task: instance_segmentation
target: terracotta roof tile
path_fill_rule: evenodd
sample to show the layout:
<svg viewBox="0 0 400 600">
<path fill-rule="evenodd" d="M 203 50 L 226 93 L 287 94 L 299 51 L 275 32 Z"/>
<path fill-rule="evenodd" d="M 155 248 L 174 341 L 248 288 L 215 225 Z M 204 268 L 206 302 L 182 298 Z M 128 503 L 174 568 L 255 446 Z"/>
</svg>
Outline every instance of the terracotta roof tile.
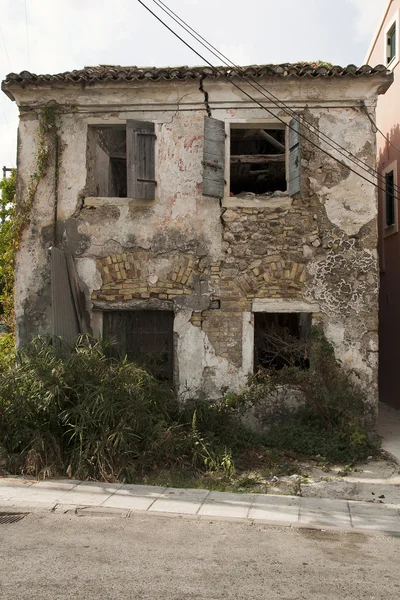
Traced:
<svg viewBox="0 0 400 600">
<path fill-rule="evenodd" d="M 169 81 L 173 80 L 184 81 L 199 78 L 203 76 L 218 78 L 224 76 L 233 77 L 238 74 L 246 76 L 260 77 L 264 76 L 273 77 L 304 77 L 325 78 L 382 74 L 389 74 L 385 66 L 381 65 L 374 67 L 366 65 L 358 68 L 354 65 L 349 65 L 345 67 L 327 65 L 323 63 L 286 63 L 277 65 L 254 65 L 238 68 L 218 67 L 218 74 L 209 66 L 193 67 L 184 66 L 178 67 L 147 67 L 108 65 L 102 65 L 56 74 L 42 74 L 38 75 L 25 71 L 8 74 L 2 84 L 2 88 L 6 89 L 10 84 L 35 85 L 60 82 L 85 85 L 100 82 L 123 82 L 148 80 L 155 81 Z"/>
</svg>

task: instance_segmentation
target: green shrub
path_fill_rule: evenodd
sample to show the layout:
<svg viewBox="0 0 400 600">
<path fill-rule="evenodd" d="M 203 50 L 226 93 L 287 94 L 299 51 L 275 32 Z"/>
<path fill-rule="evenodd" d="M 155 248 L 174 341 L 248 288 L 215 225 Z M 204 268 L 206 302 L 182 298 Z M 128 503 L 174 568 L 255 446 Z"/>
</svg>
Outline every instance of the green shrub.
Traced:
<svg viewBox="0 0 400 600">
<path fill-rule="evenodd" d="M 179 468 L 222 471 L 233 473 L 232 447 L 239 445 L 239 437 L 244 435 L 244 429 L 237 414 L 223 401 L 214 404 L 203 400 L 181 406 L 173 392 L 142 368 L 128 361 L 111 358 L 107 344 L 82 336 L 73 347 L 68 348 L 59 340 L 39 337 L 16 355 L 16 362 L 0 372 L 0 438 L 8 456 L 8 468 L 14 472 L 48 475 L 64 473 L 81 479 L 120 480 L 132 480 L 136 475 L 159 468 Z M 241 432 L 236 440 L 234 431 Z"/>
<path fill-rule="evenodd" d="M 125 360 L 117 361 L 108 357 L 106 345 L 82 336 L 72 350 L 59 354 L 59 344 L 53 344 L 51 339 L 39 338 L 17 354 L 15 366 L 0 373 L 0 435 L 8 454 L 20 456 L 20 468 L 24 470 L 25 460 L 34 453 L 38 456 L 38 470 L 45 467 L 55 472 L 68 468 L 77 477 L 111 480 L 123 477 L 133 464 L 144 467 L 148 448 L 161 435 L 162 423 L 170 423 L 177 419 L 179 407 L 174 394 L 144 370 Z"/>
<path fill-rule="evenodd" d="M 163 469 L 202 471 L 221 471 L 229 478 L 235 471 L 235 460 L 247 449 L 264 447 L 291 451 L 307 457 L 319 455 L 330 461 L 350 462 L 371 453 L 375 447 L 368 434 L 368 405 L 364 395 L 350 374 L 342 369 L 321 332 L 313 331 L 309 352 L 310 368 L 306 370 L 290 367 L 264 373 L 252 378 L 242 394 L 227 394 L 220 400 L 211 402 L 204 397 L 181 405 L 173 391 L 136 364 L 110 357 L 109 346 L 84 335 L 70 349 L 59 341 L 39 337 L 13 357 L 11 339 L 2 338 L 5 350 L 0 361 L 0 441 L 8 472 L 47 476 L 63 474 L 84 479 L 133 481 L 144 474 Z M 289 410 L 282 399 L 282 389 L 300 394 L 301 401 Z M 249 416 L 258 418 L 263 428 L 257 434 L 249 428 Z"/>
<path fill-rule="evenodd" d="M 349 462 L 365 457 L 377 449 L 377 442 L 371 434 L 370 425 L 373 421 L 373 411 L 364 392 L 351 371 L 346 371 L 336 359 L 333 348 L 319 328 L 313 328 L 308 347 L 310 368 L 285 367 L 280 370 L 263 372 L 251 378 L 245 391 L 235 401 L 246 410 L 253 410 L 266 431 L 264 443 L 270 447 L 293 451 L 306 457 L 319 455 L 330 461 L 342 461 Z M 292 397 L 292 402 L 287 402 L 287 396 Z"/>
</svg>

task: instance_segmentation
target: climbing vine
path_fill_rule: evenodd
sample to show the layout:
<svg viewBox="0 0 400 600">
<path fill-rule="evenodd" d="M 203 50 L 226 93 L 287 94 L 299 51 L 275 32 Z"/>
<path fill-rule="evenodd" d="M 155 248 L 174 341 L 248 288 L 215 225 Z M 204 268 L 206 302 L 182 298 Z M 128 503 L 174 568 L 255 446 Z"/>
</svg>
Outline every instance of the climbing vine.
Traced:
<svg viewBox="0 0 400 600">
<path fill-rule="evenodd" d="M 58 161 L 60 141 L 57 123 L 57 113 L 56 106 L 47 106 L 40 110 L 39 116 L 38 149 L 36 157 L 35 171 L 30 177 L 25 197 L 20 199 L 17 206 L 15 201 L 16 181 L 16 171 L 12 172 L 11 177 L 0 182 L 0 189 L 2 189 L 2 208 L 8 212 L 1 221 L 0 242 L 2 255 L 0 261 L 0 300 L 2 312 L 2 320 L 14 333 L 14 275 L 15 257 L 24 231 L 30 222 L 32 209 L 40 181 L 47 175 L 50 165 L 54 165 L 55 188 L 57 187 L 58 175 Z"/>
</svg>

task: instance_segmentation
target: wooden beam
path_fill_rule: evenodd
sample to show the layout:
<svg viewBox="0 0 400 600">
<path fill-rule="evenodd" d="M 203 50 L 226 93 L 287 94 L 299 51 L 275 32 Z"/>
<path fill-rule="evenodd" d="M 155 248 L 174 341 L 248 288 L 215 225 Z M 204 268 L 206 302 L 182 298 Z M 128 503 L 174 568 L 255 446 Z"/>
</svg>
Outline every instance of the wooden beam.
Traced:
<svg viewBox="0 0 400 600">
<path fill-rule="evenodd" d="M 260 136 L 262 137 L 269 142 L 272 146 L 276 148 L 282 152 L 285 152 L 285 145 L 280 142 L 273 137 L 272 135 L 268 134 L 265 130 L 261 129 L 250 129 L 245 133 L 244 138 L 248 138 L 254 136 Z"/>
<path fill-rule="evenodd" d="M 268 155 L 258 154 L 252 155 L 231 155 L 230 160 L 231 164 L 268 164 L 276 162 L 284 162 L 286 158 L 285 154 Z"/>
<path fill-rule="evenodd" d="M 285 153 L 285 146 L 264 130 L 260 130 L 260 134 L 272 145 L 279 150 L 280 150 Z"/>
</svg>

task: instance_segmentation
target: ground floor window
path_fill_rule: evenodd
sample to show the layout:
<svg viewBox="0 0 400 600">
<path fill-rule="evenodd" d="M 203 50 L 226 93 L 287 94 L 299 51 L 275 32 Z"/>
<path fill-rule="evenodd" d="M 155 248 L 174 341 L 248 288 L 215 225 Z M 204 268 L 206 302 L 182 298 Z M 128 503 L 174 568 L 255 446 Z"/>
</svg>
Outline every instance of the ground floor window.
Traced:
<svg viewBox="0 0 400 600">
<path fill-rule="evenodd" d="M 303 368 L 309 368 L 309 360 L 307 354 L 307 342 L 311 329 L 311 313 L 279 313 L 257 312 L 254 316 L 254 371 L 257 372 L 261 369 L 278 370 L 286 366 L 295 366 Z"/>
<path fill-rule="evenodd" d="M 127 356 L 129 360 L 145 366 L 159 379 L 173 383 L 173 327 L 174 315 L 173 311 L 149 310 L 136 310 L 132 311 L 106 311 L 103 315 L 103 335 L 105 339 L 114 342 L 110 349 L 111 354 L 117 357 Z"/>
</svg>

